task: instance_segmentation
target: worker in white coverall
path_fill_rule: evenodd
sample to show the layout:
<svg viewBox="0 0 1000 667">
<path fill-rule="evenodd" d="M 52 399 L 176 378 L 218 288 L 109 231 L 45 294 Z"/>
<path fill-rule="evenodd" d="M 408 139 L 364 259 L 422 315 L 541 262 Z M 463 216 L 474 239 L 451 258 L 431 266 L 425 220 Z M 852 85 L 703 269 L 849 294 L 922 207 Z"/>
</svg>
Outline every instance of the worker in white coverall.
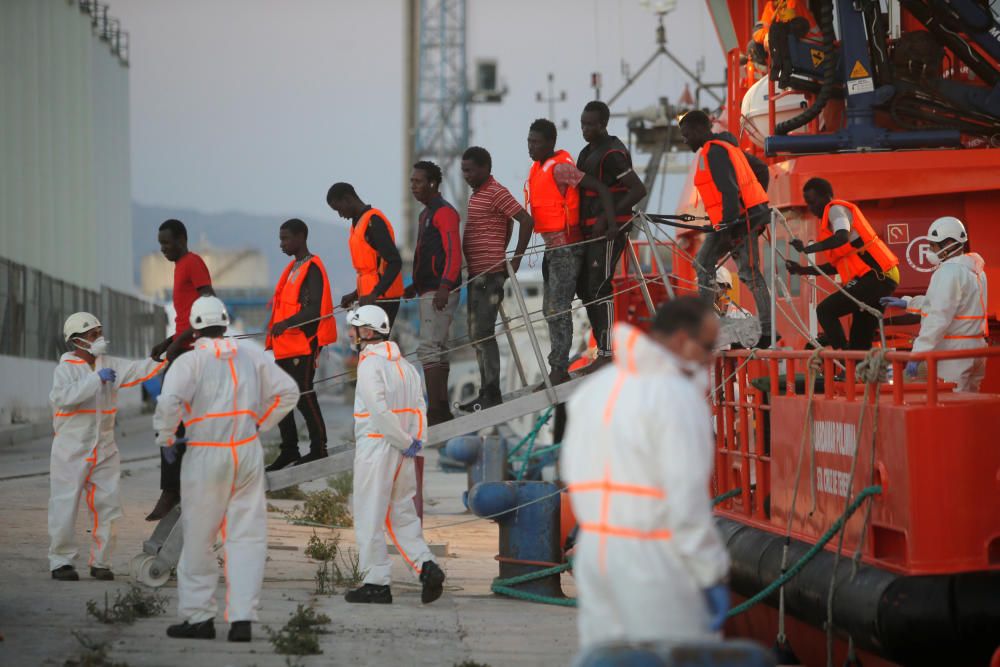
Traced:
<svg viewBox="0 0 1000 667">
<path fill-rule="evenodd" d="M 656 313 L 650 336 L 622 322 L 614 330 L 615 364 L 595 373 L 579 387 L 568 402 L 568 426 L 559 461 L 580 530 L 572 566 L 578 589 L 578 624 L 581 652 L 603 644 L 661 641 L 683 641 L 711 638 L 723 625 L 729 605 L 727 552 L 713 521 L 709 486 L 713 471 L 714 447 L 710 410 L 702 384 L 694 377 L 706 374 L 719 326 L 710 305 L 694 297 L 681 297 L 664 304 Z"/>
<path fill-rule="evenodd" d="M 225 620 L 230 623 L 229 641 L 251 641 L 251 622 L 256 620 L 267 550 L 264 462 L 258 432 L 270 429 L 295 407 L 300 395 L 296 382 L 257 346 L 223 336 L 230 321 L 223 303 L 214 296 L 202 296 L 193 303 L 189 317 L 196 336 L 193 351 L 176 359 L 165 378 L 154 419 L 157 440 L 169 462 L 177 453 L 177 447 L 186 446 L 181 469 L 181 513 L 183 548 L 177 569 L 178 585 L 178 614 L 183 622 L 166 629 L 171 638 L 214 639 L 218 566 L 213 547 L 218 537 L 222 539 L 226 590 Z M 175 433 L 182 418 L 185 426 L 185 438 L 175 441 Z"/>
<path fill-rule="evenodd" d="M 402 356 L 396 343 L 388 340 L 390 321 L 384 310 L 377 305 L 365 305 L 349 313 L 347 319 L 351 337 L 359 352 L 354 412 L 356 445 L 354 467 L 353 518 L 361 571 L 365 573 L 362 586 L 347 593 L 344 598 L 351 603 L 391 603 L 391 564 L 385 538 L 391 540 L 411 571 L 422 584 L 422 602 L 426 604 L 438 599 L 442 593 L 445 576 L 423 538 L 421 524 L 414 505 L 417 484 L 414 458 L 419 454 L 426 431 L 426 407 L 422 382 L 417 370 Z"/>
<path fill-rule="evenodd" d="M 926 295 L 910 298 L 887 298 L 882 300 L 883 305 L 903 308 L 921 315 L 920 332 L 912 347 L 913 353 L 949 350 L 969 350 L 987 347 L 988 323 L 988 288 L 984 260 L 979 254 L 967 252 L 968 237 L 964 224 L 957 218 L 948 216 L 936 219 L 930 226 L 927 237 L 932 251 L 927 257 L 930 262 L 937 265 L 931 278 Z M 936 362 L 938 375 L 942 380 L 957 384 L 956 391 L 977 392 L 987 369 L 985 356 Z M 916 376 L 920 362 L 912 360 L 906 367 L 907 375 Z"/>
<path fill-rule="evenodd" d="M 79 312 L 69 316 L 64 325 L 64 338 L 72 350 L 63 354 L 56 368 L 50 398 L 53 408 L 53 425 L 55 433 L 51 452 L 48 524 L 50 538 L 49 561 L 52 579 L 74 581 L 80 578 L 73 564 L 77 553 L 73 535 L 80 498 L 86 502 L 90 517 L 88 524 L 91 540 L 89 563 L 91 576 L 101 580 L 112 580 L 113 522 L 122 515 L 119 499 L 120 459 L 114 433 L 118 389 L 136 386 L 160 372 L 167 364 L 153 360 L 130 361 L 106 355 L 108 344 L 104 337 L 101 323 L 91 313 Z"/>
</svg>

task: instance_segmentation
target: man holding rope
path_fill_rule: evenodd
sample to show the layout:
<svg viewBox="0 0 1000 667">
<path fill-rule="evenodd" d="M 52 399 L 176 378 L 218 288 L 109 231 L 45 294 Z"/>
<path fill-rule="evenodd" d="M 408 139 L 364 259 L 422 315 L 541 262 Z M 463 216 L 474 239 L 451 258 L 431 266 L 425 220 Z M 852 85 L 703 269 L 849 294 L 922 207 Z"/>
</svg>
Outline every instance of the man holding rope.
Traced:
<svg viewBox="0 0 1000 667">
<path fill-rule="evenodd" d="M 757 347 L 770 346 L 772 321 L 769 290 L 760 269 L 760 254 L 757 240 L 770 221 L 769 201 L 764 186 L 747 157 L 725 134 L 713 134 L 711 119 L 701 110 L 693 110 L 680 119 L 680 129 L 685 141 L 698 156 L 694 182 L 715 231 L 706 234 L 695 261 L 700 293 L 706 303 L 714 303 L 716 270 L 719 262 L 729 252 L 737 265 L 739 278 L 753 294 L 762 334 Z"/>
<path fill-rule="evenodd" d="M 313 386 L 319 352 L 322 347 L 337 342 L 337 332 L 329 281 L 322 261 L 311 253 L 307 245 L 308 227 L 302 220 L 295 218 L 282 223 L 279 233 L 281 251 L 293 258 L 280 277 L 274 295 L 265 348 L 273 350 L 276 363 L 296 381 L 300 392 L 298 408 L 306 422 L 310 439 L 310 452 L 304 457 L 300 457 L 294 412 L 289 412 L 278 424 L 281 435 L 281 448 L 278 458 L 266 468 L 268 472 L 279 470 L 292 464 L 309 462 L 327 457 L 327 435 L 323 416 Z"/>
</svg>

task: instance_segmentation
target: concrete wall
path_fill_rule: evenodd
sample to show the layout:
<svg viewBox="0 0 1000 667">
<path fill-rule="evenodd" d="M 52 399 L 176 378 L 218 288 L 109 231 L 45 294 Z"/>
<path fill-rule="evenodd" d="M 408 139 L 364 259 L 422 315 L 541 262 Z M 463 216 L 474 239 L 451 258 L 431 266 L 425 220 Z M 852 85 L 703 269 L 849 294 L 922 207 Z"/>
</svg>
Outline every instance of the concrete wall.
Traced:
<svg viewBox="0 0 1000 667">
<path fill-rule="evenodd" d="M 93 33 L 90 16 L 80 11 L 76 2 L 64 0 L 3 0 L 0 4 L 0 255 L 96 291 L 103 285 L 133 293 L 130 194 L 128 68 L 112 53 L 109 44 Z"/>
<path fill-rule="evenodd" d="M 105 285 L 125 293 L 134 293 L 131 234 L 128 67 L 94 31 L 91 16 L 81 11 L 76 0 L 0 0 L 0 256 L 94 291 Z M 48 399 L 55 362 L 0 356 L 0 423 L 51 418 Z M 138 402 L 138 395 L 124 397 L 125 403 Z"/>
</svg>

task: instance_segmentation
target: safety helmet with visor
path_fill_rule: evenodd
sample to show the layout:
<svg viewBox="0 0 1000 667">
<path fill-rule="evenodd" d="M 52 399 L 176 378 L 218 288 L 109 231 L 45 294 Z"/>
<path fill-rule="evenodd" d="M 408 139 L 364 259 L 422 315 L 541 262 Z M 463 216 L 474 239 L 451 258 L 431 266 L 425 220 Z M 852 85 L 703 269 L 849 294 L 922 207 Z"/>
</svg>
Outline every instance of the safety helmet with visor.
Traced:
<svg viewBox="0 0 1000 667">
<path fill-rule="evenodd" d="M 356 346 L 359 350 L 363 342 L 360 329 L 365 328 L 370 329 L 380 335 L 379 339 L 387 338 L 390 331 L 390 324 L 388 315 L 381 307 L 374 305 L 364 305 L 350 311 L 347 315 L 347 324 L 353 328 L 356 339 Z"/>
</svg>

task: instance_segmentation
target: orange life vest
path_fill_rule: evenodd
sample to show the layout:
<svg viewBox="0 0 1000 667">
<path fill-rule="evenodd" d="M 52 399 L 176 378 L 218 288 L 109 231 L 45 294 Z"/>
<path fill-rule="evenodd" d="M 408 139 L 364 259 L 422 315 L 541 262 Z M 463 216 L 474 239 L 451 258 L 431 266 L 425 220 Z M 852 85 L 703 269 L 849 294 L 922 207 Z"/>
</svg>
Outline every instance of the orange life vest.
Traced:
<svg viewBox="0 0 1000 667">
<path fill-rule="evenodd" d="M 377 215 L 385 221 L 390 237 L 395 241 L 393 228 L 384 213 L 376 209 L 372 208 L 363 214 L 352 230 L 349 239 L 349 246 L 353 265 L 357 273 L 357 292 L 359 297 L 370 294 L 379 282 L 385 269 L 386 262 L 365 239 L 365 233 L 372 216 Z M 403 293 L 402 271 L 390 286 L 379 298 L 388 299 L 400 298 Z"/>
<path fill-rule="evenodd" d="M 856 231 L 862 243 L 860 247 L 850 243 L 825 251 L 828 261 L 834 265 L 844 284 L 873 270 L 872 266 L 862 258 L 861 253 L 868 253 L 884 274 L 899 264 L 898 258 L 876 234 L 858 206 L 850 202 L 842 200 L 832 200 L 825 208 L 818 232 L 818 240 L 821 242 L 835 235 L 830 225 L 829 214 L 832 207 L 838 205 L 848 208 L 852 215 L 852 229 Z"/>
<path fill-rule="evenodd" d="M 313 338 L 319 347 L 334 343 L 337 339 L 336 320 L 332 317 L 333 307 L 329 282 L 323 263 L 317 256 L 311 256 L 293 275 L 294 259 L 284 270 L 277 284 L 272 303 L 272 312 L 268 327 L 268 332 L 274 323 L 281 322 L 298 313 L 301 309 L 299 295 L 310 266 L 315 265 L 322 275 L 323 283 L 320 310 L 320 317 L 324 318 L 317 322 L 316 333 L 311 337 L 307 336 L 301 327 L 290 328 L 278 336 L 274 337 L 268 334 L 265 345 L 267 349 L 273 349 L 276 360 L 280 359 L 307 355 L 311 353 Z"/>
<path fill-rule="evenodd" d="M 579 232 L 580 198 L 576 187 L 568 187 L 564 196 L 557 186 L 552 172 L 556 164 L 565 163 L 576 168 L 575 162 L 567 151 L 560 150 L 543 163 L 533 162 L 525 188 L 525 202 L 530 208 L 534 224 L 534 232 L 547 233 L 565 231 L 572 241 L 577 239 Z"/>
<path fill-rule="evenodd" d="M 703 145 L 698 154 L 694 182 L 710 220 L 717 230 L 721 225 L 723 207 L 722 196 L 715 184 L 708 164 L 707 153 L 712 145 L 720 146 L 726 150 L 735 172 L 743 211 L 758 205 L 768 203 L 768 197 L 749 164 L 742 150 L 725 141 L 719 140 L 710 140 Z"/>
</svg>

